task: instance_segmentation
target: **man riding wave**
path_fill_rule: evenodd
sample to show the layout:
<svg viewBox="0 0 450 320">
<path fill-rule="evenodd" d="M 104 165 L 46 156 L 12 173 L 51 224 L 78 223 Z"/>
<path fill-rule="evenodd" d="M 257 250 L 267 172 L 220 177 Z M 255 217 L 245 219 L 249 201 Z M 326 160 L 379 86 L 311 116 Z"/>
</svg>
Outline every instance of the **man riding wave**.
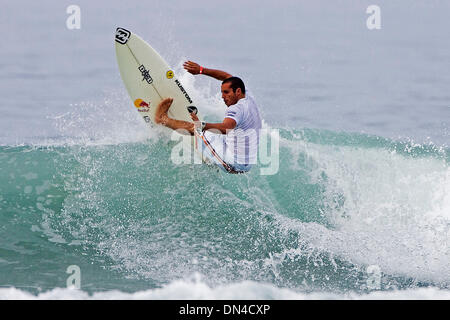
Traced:
<svg viewBox="0 0 450 320">
<path fill-rule="evenodd" d="M 233 173 L 246 172 L 250 170 L 253 164 L 256 164 L 259 141 L 259 132 L 261 128 L 261 120 L 258 107 L 251 93 L 246 90 L 243 81 L 239 78 L 233 76 L 226 72 L 219 70 L 205 68 L 196 63 L 191 61 L 187 61 L 182 65 L 188 72 L 194 75 L 203 74 L 222 81 L 221 90 L 222 94 L 222 98 L 227 106 L 226 114 L 222 123 L 210 123 L 200 122 L 195 113 L 191 111 L 191 117 L 194 123 L 170 118 L 167 113 L 173 101 L 173 98 L 167 98 L 161 101 L 158 106 L 155 115 L 155 122 L 170 128 L 174 130 L 183 129 L 193 135 L 197 132 L 204 133 L 200 135 L 203 147 L 208 147 L 214 157 L 213 161 L 220 165 L 227 171 Z"/>
</svg>

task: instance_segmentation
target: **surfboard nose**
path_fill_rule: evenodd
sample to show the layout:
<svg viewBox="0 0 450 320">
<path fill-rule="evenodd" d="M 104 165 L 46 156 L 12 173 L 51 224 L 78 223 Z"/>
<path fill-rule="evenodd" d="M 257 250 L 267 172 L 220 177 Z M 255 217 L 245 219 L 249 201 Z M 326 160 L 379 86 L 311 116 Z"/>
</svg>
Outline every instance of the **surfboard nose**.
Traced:
<svg viewBox="0 0 450 320">
<path fill-rule="evenodd" d="M 117 28 L 116 29 L 115 38 L 116 42 L 117 42 L 123 45 L 126 44 L 131 35 L 131 33 L 130 31 L 120 27 L 119 27 Z"/>
</svg>

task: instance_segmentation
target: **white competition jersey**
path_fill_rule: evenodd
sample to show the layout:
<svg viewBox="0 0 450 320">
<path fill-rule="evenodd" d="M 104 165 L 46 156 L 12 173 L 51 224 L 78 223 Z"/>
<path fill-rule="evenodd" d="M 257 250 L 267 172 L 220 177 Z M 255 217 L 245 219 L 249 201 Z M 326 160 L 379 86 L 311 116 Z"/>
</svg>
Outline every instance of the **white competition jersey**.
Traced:
<svg viewBox="0 0 450 320">
<path fill-rule="evenodd" d="M 225 144 L 226 143 L 227 158 L 231 157 L 231 154 L 235 155 L 232 163 L 245 164 L 257 164 L 257 157 L 259 141 L 259 136 L 262 125 L 258 107 L 251 93 L 246 90 L 245 98 L 240 99 L 235 105 L 230 106 L 227 108 L 225 118 L 230 118 L 236 121 L 236 127 L 226 134 Z"/>
</svg>

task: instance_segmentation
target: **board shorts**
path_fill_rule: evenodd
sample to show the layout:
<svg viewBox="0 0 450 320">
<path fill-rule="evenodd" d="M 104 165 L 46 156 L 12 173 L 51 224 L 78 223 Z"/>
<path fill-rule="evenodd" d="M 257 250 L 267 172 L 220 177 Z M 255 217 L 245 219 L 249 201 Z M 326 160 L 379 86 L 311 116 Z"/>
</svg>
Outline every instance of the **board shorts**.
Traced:
<svg viewBox="0 0 450 320">
<path fill-rule="evenodd" d="M 251 168 L 253 164 L 244 164 L 236 163 L 231 159 L 235 158 L 224 150 L 225 140 L 225 135 L 221 134 L 216 134 L 208 131 L 200 133 L 194 130 L 195 142 L 195 147 L 198 151 L 202 153 L 204 159 L 206 158 L 208 161 L 218 166 L 218 167 L 226 172 L 235 174 L 248 172 Z"/>
</svg>

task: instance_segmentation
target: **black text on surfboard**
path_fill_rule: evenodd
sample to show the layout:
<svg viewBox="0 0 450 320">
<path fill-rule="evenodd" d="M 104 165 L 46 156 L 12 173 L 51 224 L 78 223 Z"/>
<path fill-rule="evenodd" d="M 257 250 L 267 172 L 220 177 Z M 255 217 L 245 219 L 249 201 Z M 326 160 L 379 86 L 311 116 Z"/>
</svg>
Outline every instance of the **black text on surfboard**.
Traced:
<svg viewBox="0 0 450 320">
<path fill-rule="evenodd" d="M 144 65 L 140 65 L 138 68 L 141 73 L 143 77 L 142 81 L 146 80 L 148 84 L 152 84 L 153 80 L 149 72 L 145 67 Z"/>
<path fill-rule="evenodd" d="M 181 91 L 185 96 L 189 103 L 193 103 L 193 102 L 181 84 L 178 80 L 175 80 L 175 82 L 178 86 Z"/>
</svg>

